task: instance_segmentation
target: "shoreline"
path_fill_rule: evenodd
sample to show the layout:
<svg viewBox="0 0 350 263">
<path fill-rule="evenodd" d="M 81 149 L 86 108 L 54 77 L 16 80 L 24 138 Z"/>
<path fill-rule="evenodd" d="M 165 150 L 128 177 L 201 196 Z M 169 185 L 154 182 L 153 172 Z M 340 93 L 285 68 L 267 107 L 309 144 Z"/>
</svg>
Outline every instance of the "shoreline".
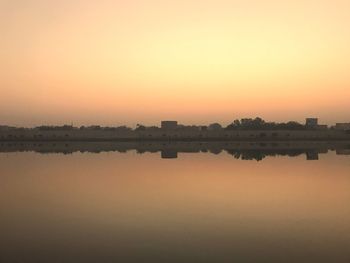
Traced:
<svg viewBox="0 0 350 263">
<path fill-rule="evenodd" d="M 16 141 L 0 142 L 0 153 L 33 152 L 44 154 L 71 154 L 77 152 L 85 153 L 116 152 L 125 153 L 134 149 L 138 154 L 149 153 L 155 153 L 159 152 L 162 158 L 166 159 L 177 158 L 179 153 L 207 153 L 218 154 L 223 152 L 245 160 L 255 159 L 260 160 L 268 156 L 288 156 L 293 157 L 305 154 L 308 160 L 318 160 L 319 154 L 323 154 L 331 151 L 335 151 L 337 155 L 350 155 L 350 140 L 342 141 L 261 141 L 133 141 L 117 141 Z"/>
<path fill-rule="evenodd" d="M 6 138 L 4 139 L 0 138 L 0 143 L 15 142 L 79 142 L 85 142 L 89 143 L 100 142 L 346 142 L 346 141 L 350 142 L 350 135 L 349 137 L 339 138 L 331 138 L 333 137 L 325 138 L 286 138 L 257 138 L 259 137 L 251 138 L 219 138 L 215 137 L 205 138 L 37 138 L 39 139 L 31 138 Z"/>
</svg>

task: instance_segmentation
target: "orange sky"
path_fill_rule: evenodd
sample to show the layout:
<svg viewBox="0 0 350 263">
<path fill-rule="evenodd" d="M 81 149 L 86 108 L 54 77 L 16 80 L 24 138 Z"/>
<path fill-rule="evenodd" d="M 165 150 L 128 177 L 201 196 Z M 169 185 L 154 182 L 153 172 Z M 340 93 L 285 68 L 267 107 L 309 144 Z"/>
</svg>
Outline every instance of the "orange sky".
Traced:
<svg viewBox="0 0 350 263">
<path fill-rule="evenodd" d="M 0 123 L 15 125 L 61 124 L 65 123 L 118 125 L 123 123 L 134 125 L 139 122 L 147 124 L 157 124 L 160 119 L 176 119 L 183 123 L 209 123 L 215 121 L 227 123 L 235 118 L 260 116 L 268 120 L 282 120 L 291 119 L 302 121 L 305 116 L 317 116 L 324 122 L 349 121 L 350 77 L 350 2 L 339 0 L 312 0 L 308 1 L 254 0 L 241 1 L 227 0 L 180 0 L 174 1 L 158 0 L 144 1 L 128 0 L 120 1 L 64 0 L 60 1 L 34 0 L 0 0 Z"/>
</svg>

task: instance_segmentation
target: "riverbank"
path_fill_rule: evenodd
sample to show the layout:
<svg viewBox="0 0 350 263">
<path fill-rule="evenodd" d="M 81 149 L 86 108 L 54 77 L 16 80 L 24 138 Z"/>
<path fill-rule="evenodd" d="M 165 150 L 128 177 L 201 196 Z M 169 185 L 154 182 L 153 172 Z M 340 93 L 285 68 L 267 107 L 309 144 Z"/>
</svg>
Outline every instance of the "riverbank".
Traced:
<svg viewBox="0 0 350 263">
<path fill-rule="evenodd" d="M 140 154 L 149 152 L 150 153 L 160 152 L 162 158 L 177 158 L 178 153 L 195 153 L 208 152 L 214 154 L 225 152 L 238 158 L 260 160 L 267 156 L 275 156 L 279 155 L 292 157 L 305 154 L 308 160 L 317 160 L 319 154 L 323 154 L 329 151 L 336 151 L 337 154 L 344 155 L 350 155 L 350 140 L 348 141 L 282 141 L 278 142 L 274 141 L 259 142 L 253 141 L 231 142 L 225 141 L 208 142 L 203 141 L 199 142 L 166 142 L 144 141 L 120 142 L 111 141 L 107 142 L 82 142 L 72 141 L 30 142 L 26 141 L 16 142 L 0 142 L 0 152 L 4 153 L 19 152 L 35 152 L 44 154 L 53 153 L 70 154 L 76 152 L 88 152 L 92 153 L 109 152 L 117 152 L 124 153 L 133 150 Z"/>
<path fill-rule="evenodd" d="M 335 140 L 350 140 L 350 131 L 344 131 L 328 129 L 324 130 L 229 130 L 223 129 L 211 131 L 209 130 L 168 130 L 158 129 L 141 131 L 131 130 L 83 130 L 79 129 L 63 130 L 49 130 L 27 129 L 14 129 L 10 130 L 4 130 L 0 131 L 0 141 L 127 141 L 216 141 L 297 141 L 308 140 L 312 141 Z"/>
</svg>

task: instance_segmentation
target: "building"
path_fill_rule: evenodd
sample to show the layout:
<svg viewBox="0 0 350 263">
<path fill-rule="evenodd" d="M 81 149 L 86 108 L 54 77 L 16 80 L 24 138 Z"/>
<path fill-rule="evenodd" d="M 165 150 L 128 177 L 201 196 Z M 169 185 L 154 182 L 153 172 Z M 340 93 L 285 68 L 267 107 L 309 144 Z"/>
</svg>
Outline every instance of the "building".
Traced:
<svg viewBox="0 0 350 263">
<path fill-rule="evenodd" d="M 161 128 L 164 129 L 169 130 L 176 129 L 178 126 L 178 122 L 176 121 L 161 121 Z"/>
<path fill-rule="evenodd" d="M 218 130 L 222 129 L 222 126 L 218 123 L 212 123 L 214 124 L 210 124 L 208 127 L 208 130 Z"/>
<path fill-rule="evenodd" d="M 318 118 L 306 118 L 305 126 L 308 128 L 319 130 L 326 130 L 328 129 L 328 125 L 322 125 L 318 124 Z"/>
<path fill-rule="evenodd" d="M 335 129 L 340 130 L 350 130 L 350 123 L 336 123 L 335 128 Z"/>
<path fill-rule="evenodd" d="M 306 123 L 304 124 L 308 127 L 317 127 L 318 125 L 318 118 L 306 118 Z"/>
</svg>

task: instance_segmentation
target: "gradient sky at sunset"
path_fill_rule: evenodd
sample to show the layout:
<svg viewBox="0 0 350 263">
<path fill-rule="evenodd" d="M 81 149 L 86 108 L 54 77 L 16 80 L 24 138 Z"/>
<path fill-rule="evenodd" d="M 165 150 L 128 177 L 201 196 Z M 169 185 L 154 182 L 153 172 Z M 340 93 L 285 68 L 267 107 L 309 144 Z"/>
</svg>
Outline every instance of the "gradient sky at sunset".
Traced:
<svg viewBox="0 0 350 263">
<path fill-rule="evenodd" d="M 179 0 L 175 1 L 159 0 L 99 0 L 0 0 L 0 124 L 20 125 L 59 124 L 65 123 L 114 125 L 143 123 L 156 125 L 160 119 L 176 119 L 183 123 L 207 123 L 219 121 L 225 124 L 236 118 L 260 116 L 268 120 L 302 120 L 307 116 L 318 116 L 322 122 L 350 121 L 350 0 L 332 0 L 287 1 L 279 0 Z"/>
</svg>

